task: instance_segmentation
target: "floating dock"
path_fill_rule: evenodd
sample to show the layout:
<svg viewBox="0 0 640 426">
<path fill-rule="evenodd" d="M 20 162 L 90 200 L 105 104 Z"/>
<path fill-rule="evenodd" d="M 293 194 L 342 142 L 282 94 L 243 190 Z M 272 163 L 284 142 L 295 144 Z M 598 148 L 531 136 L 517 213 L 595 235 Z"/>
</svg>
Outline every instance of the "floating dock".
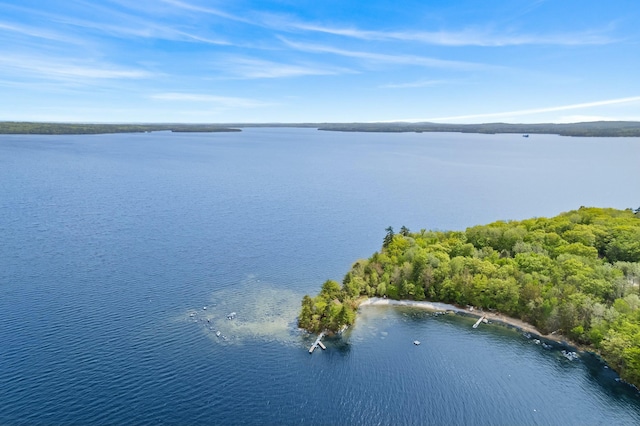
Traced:
<svg viewBox="0 0 640 426">
<path fill-rule="evenodd" d="M 478 326 L 485 318 L 485 316 L 482 316 L 473 326 L 474 329 L 478 327 Z"/>
<path fill-rule="evenodd" d="M 326 347 L 321 341 L 325 334 L 323 331 L 318 337 L 311 347 L 310 347 L 309 351 L 310 355 L 319 345 L 324 351 L 326 348 Z"/>
</svg>

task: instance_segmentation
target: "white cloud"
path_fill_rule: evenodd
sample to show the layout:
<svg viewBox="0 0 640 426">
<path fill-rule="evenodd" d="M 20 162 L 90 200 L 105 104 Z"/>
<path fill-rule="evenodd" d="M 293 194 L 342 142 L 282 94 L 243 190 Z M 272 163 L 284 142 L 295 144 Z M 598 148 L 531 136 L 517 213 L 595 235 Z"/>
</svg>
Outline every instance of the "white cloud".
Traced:
<svg viewBox="0 0 640 426">
<path fill-rule="evenodd" d="M 16 72 L 21 74 L 25 73 L 32 74 L 44 79 L 54 80 L 59 79 L 67 80 L 72 79 L 140 79 L 152 77 L 154 75 L 146 70 L 118 67 L 110 64 L 91 62 L 87 61 L 79 65 L 78 60 L 66 58 L 36 57 L 13 55 L 4 55 L 0 57 L 0 69 Z"/>
<path fill-rule="evenodd" d="M 37 17 L 47 25 L 56 26 L 56 32 L 50 29 L 30 27 L 7 22 L 0 22 L 0 30 L 11 31 L 34 37 L 79 44 L 88 42 L 88 34 L 100 37 L 109 36 L 124 38 L 137 38 L 160 39 L 176 41 L 197 42 L 218 45 L 232 45 L 229 41 L 212 34 L 208 28 L 198 27 L 190 20 L 181 24 L 176 18 L 174 9 L 160 8 L 154 0 L 156 8 L 151 8 L 150 4 L 125 4 L 115 1 L 122 6 L 157 14 L 150 19 L 143 18 L 141 14 L 132 14 L 116 10 L 108 6 L 91 3 L 87 3 L 83 19 L 83 13 L 78 13 L 73 16 L 62 12 L 58 13 L 45 12 L 37 9 L 17 7 L 22 13 L 31 17 Z M 72 36 L 73 31 L 81 30 L 80 35 Z M 162 22 L 164 18 L 169 18 L 169 25 Z"/>
<path fill-rule="evenodd" d="M 46 40 L 78 44 L 84 44 L 84 41 L 80 37 L 75 38 L 55 32 L 39 28 L 16 24 L 14 23 L 0 22 L 0 31 L 8 32 Z"/>
<path fill-rule="evenodd" d="M 419 119 L 397 120 L 395 121 L 433 121 L 437 122 L 482 119 L 490 119 L 514 117 L 562 111 L 573 110 L 606 106 L 630 103 L 640 103 L 640 95 L 634 97 L 620 98 L 591 102 L 541 108 L 509 111 L 505 112 L 493 113 L 474 114 L 453 116 L 437 117 Z"/>
<path fill-rule="evenodd" d="M 529 34 L 497 34 L 491 31 L 476 29 L 468 29 L 457 31 L 381 31 L 362 30 L 355 28 L 339 28 L 306 23 L 299 23 L 288 21 L 280 24 L 291 29 L 322 33 L 372 41 L 405 41 L 444 46 L 479 46 L 490 47 L 524 45 L 596 45 L 612 43 L 616 40 L 599 32 L 593 31 L 541 35 Z"/>
<path fill-rule="evenodd" d="M 251 20 L 235 15 L 213 8 L 200 6 L 185 2 L 177 0 L 161 0 L 162 2 L 176 7 L 182 9 L 195 12 L 203 13 L 220 17 L 226 19 L 249 24 L 254 24 Z"/>
<path fill-rule="evenodd" d="M 403 83 L 392 83 L 379 86 L 380 88 L 393 89 L 415 88 L 436 86 L 450 83 L 453 81 L 445 80 L 420 80 L 416 81 Z"/>
<path fill-rule="evenodd" d="M 613 116 L 591 115 L 574 115 L 562 116 L 558 118 L 557 123 L 576 123 L 580 122 L 603 121 L 640 121 L 640 114 L 635 116 Z"/>
<path fill-rule="evenodd" d="M 325 53 L 364 60 L 376 63 L 384 63 L 421 66 L 435 68 L 458 69 L 465 70 L 499 68 L 499 67 L 479 63 L 459 61 L 455 61 L 412 55 L 397 55 L 356 51 L 348 50 L 321 45 L 293 42 L 281 37 L 282 42 L 294 49 L 306 52 Z"/>
<path fill-rule="evenodd" d="M 156 100 L 176 102 L 186 102 L 211 103 L 226 107 L 241 108 L 251 108 L 271 106 L 275 105 L 274 103 L 270 103 L 248 98 L 230 97 L 203 94 L 185 93 L 172 92 L 170 93 L 161 93 L 150 96 L 152 99 Z"/>
<path fill-rule="evenodd" d="M 233 78 L 248 79 L 281 78 L 296 77 L 314 75 L 335 75 L 354 72 L 343 68 L 309 65 L 303 65 L 280 63 L 262 60 L 243 58 L 232 58 L 224 62 L 224 70 Z"/>
<path fill-rule="evenodd" d="M 170 26 L 160 24 L 141 19 L 125 16 L 117 20 L 115 24 L 78 19 L 64 18 L 60 18 L 60 21 L 65 24 L 85 29 L 101 36 L 105 34 L 122 38 L 137 38 L 160 39 L 177 41 L 196 42 L 217 45 L 230 45 L 231 43 L 223 39 L 211 36 L 195 34 L 192 32 L 176 29 Z"/>
</svg>

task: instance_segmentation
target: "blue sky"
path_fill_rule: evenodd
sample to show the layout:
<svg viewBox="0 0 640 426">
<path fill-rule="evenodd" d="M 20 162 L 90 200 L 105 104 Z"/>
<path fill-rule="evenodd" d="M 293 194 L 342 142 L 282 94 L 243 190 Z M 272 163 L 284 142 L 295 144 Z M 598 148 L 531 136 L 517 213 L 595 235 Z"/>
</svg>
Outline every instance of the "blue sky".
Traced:
<svg viewBox="0 0 640 426">
<path fill-rule="evenodd" d="M 107 122 L 357 122 L 406 120 L 460 123 L 499 122 L 569 122 L 599 120 L 640 120 L 640 3 L 635 0 L 588 1 L 564 0 L 411 1 L 277 0 L 272 1 L 158 0 L 38 0 L 0 1 L 0 120 Z"/>
</svg>

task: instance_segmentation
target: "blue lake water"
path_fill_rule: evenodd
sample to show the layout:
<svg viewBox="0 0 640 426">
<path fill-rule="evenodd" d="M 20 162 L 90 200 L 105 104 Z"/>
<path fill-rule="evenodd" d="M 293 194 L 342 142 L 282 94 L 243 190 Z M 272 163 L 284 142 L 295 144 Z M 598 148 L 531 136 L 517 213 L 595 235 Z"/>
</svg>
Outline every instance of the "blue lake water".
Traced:
<svg viewBox="0 0 640 426">
<path fill-rule="evenodd" d="M 398 134 L 337 133 L 303 129 L 255 129 L 234 133 L 190 134 L 164 133 L 82 136 L 0 136 L 0 424 L 640 424 L 640 395 L 590 355 L 570 363 L 556 350 L 546 350 L 512 330 L 492 325 L 471 329 L 472 319 L 401 308 L 366 307 L 343 339 L 328 339 L 326 351 L 306 352 L 313 337 L 298 333 L 294 322 L 302 295 L 315 294 L 325 279 L 340 280 L 354 261 L 379 250 L 386 226 L 434 229 L 458 229 L 502 219 L 550 216 L 584 205 L 637 209 L 640 198 L 640 138 L 575 138 L 540 135 Z M 225 318 L 232 310 L 238 314 L 232 322 Z"/>
</svg>

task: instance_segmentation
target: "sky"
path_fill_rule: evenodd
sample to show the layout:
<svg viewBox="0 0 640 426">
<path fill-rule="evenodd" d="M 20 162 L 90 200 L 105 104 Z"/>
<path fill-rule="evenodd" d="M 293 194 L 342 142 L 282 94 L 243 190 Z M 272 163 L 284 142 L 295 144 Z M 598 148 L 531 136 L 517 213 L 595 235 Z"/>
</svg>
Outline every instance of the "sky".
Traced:
<svg viewBox="0 0 640 426">
<path fill-rule="evenodd" d="M 636 0 L 474 0 L 462 1 L 230 0 L 0 0 L 0 120 L 131 123 L 216 123 L 428 121 L 446 123 L 527 123 L 608 120 L 640 120 L 640 3 Z"/>
</svg>

